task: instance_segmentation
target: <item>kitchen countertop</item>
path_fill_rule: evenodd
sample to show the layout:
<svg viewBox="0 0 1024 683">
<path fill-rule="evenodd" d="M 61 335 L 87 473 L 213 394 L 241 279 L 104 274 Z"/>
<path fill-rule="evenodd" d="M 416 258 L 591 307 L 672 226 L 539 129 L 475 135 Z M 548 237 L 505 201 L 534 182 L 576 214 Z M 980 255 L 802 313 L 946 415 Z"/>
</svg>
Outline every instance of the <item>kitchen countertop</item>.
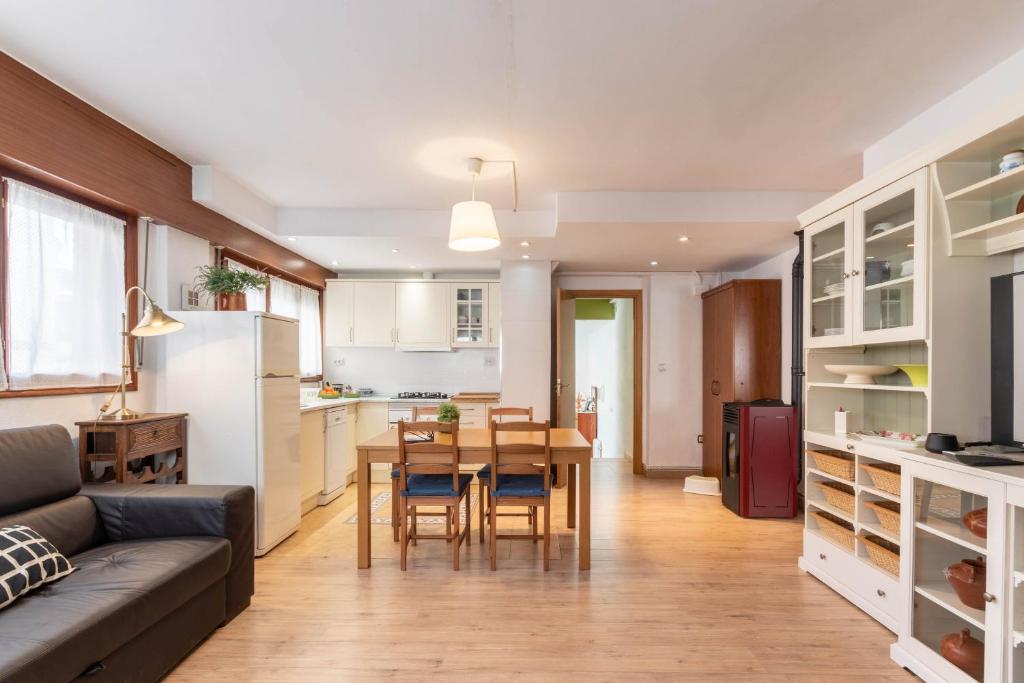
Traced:
<svg viewBox="0 0 1024 683">
<path fill-rule="evenodd" d="M 401 399 L 394 395 L 381 394 L 364 397 L 354 398 L 322 399 L 317 398 L 310 401 L 300 402 L 300 413 L 303 413 L 348 405 L 354 405 L 362 402 L 369 403 L 397 403 L 410 404 L 441 403 L 446 401 L 461 400 L 458 393 L 450 399 Z M 499 393 L 486 394 L 494 398 L 486 400 L 498 400 Z M 472 400 L 483 400 L 485 399 L 468 399 Z"/>
</svg>

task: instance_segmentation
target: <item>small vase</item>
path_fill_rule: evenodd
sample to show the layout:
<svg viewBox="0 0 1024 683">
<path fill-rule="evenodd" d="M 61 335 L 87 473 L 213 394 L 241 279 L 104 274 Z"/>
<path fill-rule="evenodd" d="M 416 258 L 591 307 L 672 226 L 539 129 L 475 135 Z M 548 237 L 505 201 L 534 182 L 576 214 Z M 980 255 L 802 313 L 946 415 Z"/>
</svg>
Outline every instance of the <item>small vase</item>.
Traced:
<svg viewBox="0 0 1024 683">
<path fill-rule="evenodd" d="M 965 628 L 959 632 L 948 634 L 942 637 L 940 647 L 942 656 L 969 675 L 979 681 L 984 679 L 984 643 L 972 637 L 969 630 Z"/>
<path fill-rule="evenodd" d="M 219 293 L 217 296 L 217 309 L 223 311 L 243 311 L 247 310 L 246 301 L 246 297 L 244 293 Z"/>
</svg>

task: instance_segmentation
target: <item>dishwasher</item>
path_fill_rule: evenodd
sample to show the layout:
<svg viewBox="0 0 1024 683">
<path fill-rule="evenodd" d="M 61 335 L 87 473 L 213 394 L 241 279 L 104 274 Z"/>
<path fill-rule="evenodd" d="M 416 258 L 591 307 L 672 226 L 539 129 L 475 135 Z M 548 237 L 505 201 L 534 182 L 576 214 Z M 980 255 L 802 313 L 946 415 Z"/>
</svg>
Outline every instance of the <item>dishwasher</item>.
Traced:
<svg viewBox="0 0 1024 683">
<path fill-rule="evenodd" d="M 326 410 L 325 419 L 326 436 L 325 441 L 324 474 L 324 484 L 319 500 L 319 505 L 324 505 L 332 501 L 343 493 L 346 487 L 349 468 L 347 461 L 347 443 L 350 438 L 349 410 L 346 406 Z"/>
</svg>

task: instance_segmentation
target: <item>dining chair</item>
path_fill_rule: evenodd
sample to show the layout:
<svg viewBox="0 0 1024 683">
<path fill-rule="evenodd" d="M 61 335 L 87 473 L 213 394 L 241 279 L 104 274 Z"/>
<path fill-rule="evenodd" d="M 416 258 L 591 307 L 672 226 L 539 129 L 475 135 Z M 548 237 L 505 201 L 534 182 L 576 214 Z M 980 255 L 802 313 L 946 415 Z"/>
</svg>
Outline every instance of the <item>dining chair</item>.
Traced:
<svg viewBox="0 0 1024 683">
<path fill-rule="evenodd" d="M 497 541 L 500 537 L 515 540 L 531 540 L 531 536 L 511 534 L 503 535 L 498 534 L 497 526 L 498 510 L 502 505 L 525 506 L 532 509 L 543 508 L 543 569 L 548 572 L 550 561 L 550 509 L 553 474 L 551 470 L 550 421 L 538 422 L 511 422 L 501 423 L 491 420 L 491 472 L 489 517 L 490 529 L 490 562 L 492 571 L 497 569 Z M 536 524 L 532 536 L 536 542 Z M 498 435 L 510 434 L 509 440 Z"/>
<path fill-rule="evenodd" d="M 479 539 L 482 544 L 485 539 L 485 521 L 489 515 L 489 497 L 488 490 L 491 468 L 490 464 L 486 464 L 477 471 L 479 507 Z M 496 407 L 488 406 L 486 417 L 488 426 L 496 418 L 500 423 L 504 417 L 513 417 L 520 418 L 525 417 L 527 421 L 533 421 L 533 408 L 507 407 Z M 530 509 L 527 513 L 517 512 L 500 513 L 502 516 L 517 517 L 529 517 L 532 530 L 536 539 L 536 510 Z"/>
<path fill-rule="evenodd" d="M 391 472 L 391 506 L 392 510 L 391 519 L 393 531 L 393 541 L 399 542 L 399 488 L 398 484 L 399 474 L 399 467 L 394 467 Z M 423 419 L 436 419 L 438 414 L 439 406 L 413 406 L 412 411 L 412 421 L 417 422 Z"/>
<path fill-rule="evenodd" d="M 399 437 L 400 555 L 401 570 L 406 571 L 409 542 L 427 539 L 444 539 L 452 544 L 452 568 L 459 571 L 459 559 L 462 542 L 471 543 L 470 497 L 467 495 L 473 475 L 459 472 L 458 423 L 451 423 L 451 444 L 440 444 L 426 436 L 441 431 L 441 425 L 438 421 L 400 422 L 398 426 Z M 417 506 L 444 506 L 446 518 L 446 534 L 420 534 L 417 528 Z M 460 531 L 460 503 L 465 500 L 466 527 Z"/>
</svg>

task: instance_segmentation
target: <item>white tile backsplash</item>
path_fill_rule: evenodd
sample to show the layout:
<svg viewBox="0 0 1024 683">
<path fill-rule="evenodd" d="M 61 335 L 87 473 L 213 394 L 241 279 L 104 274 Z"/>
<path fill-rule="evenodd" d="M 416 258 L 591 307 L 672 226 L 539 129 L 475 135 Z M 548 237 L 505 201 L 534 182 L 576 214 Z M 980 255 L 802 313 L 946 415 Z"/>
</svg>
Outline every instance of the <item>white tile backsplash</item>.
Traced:
<svg viewBox="0 0 1024 683">
<path fill-rule="evenodd" d="M 325 351 L 324 377 L 332 383 L 351 384 L 354 388 L 366 387 L 374 389 L 378 393 L 396 393 L 404 391 L 481 392 L 500 392 L 499 349 L 460 349 L 450 352 L 412 352 L 381 348 L 355 348 L 327 347 Z"/>
</svg>

